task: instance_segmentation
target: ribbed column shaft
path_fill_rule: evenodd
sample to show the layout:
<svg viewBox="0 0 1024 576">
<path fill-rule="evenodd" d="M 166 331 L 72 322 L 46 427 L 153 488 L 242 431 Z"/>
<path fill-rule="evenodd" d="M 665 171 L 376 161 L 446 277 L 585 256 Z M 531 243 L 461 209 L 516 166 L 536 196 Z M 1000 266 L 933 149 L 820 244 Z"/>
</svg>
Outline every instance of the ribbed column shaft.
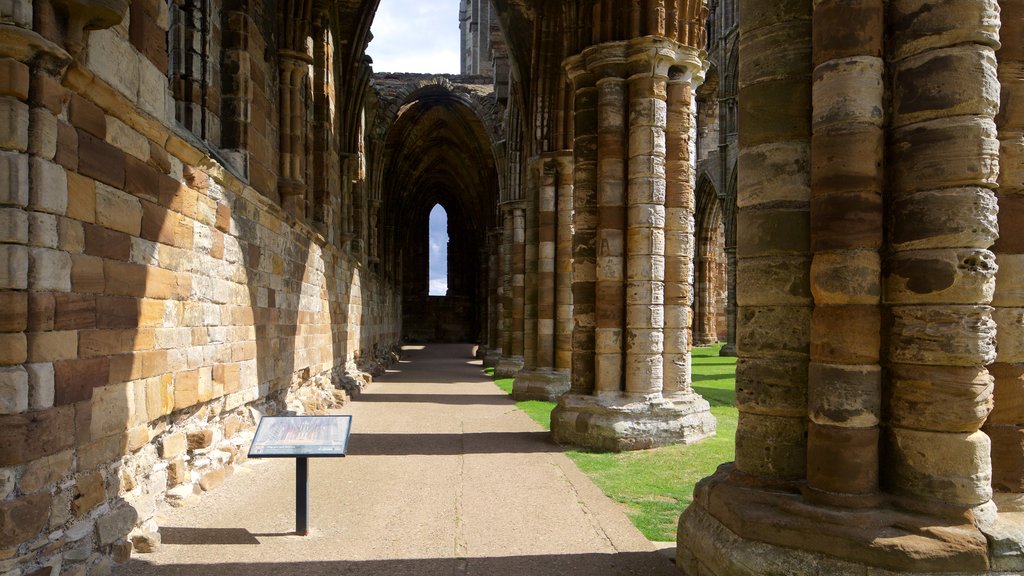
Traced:
<svg viewBox="0 0 1024 576">
<path fill-rule="evenodd" d="M 626 266 L 626 335 L 624 344 L 626 357 L 626 392 L 639 395 L 661 395 L 663 386 L 665 245 L 665 161 L 667 116 L 666 93 L 667 76 L 657 63 L 658 55 L 652 47 L 641 46 L 630 49 L 629 107 L 630 112 L 628 166 Z"/>
<path fill-rule="evenodd" d="M 805 476 L 807 375 L 812 301 L 806 278 L 809 272 L 810 133 L 812 0 L 782 3 L 741 2 L 740 7 L 739 75 L 738 122 L 740 126 L 737 193 L 737 351 L 737 403 L 739 418 L 736 439 L 736 466 L 740 471 L 770 480 L 798 480 Z"/>
<path fill-rule="evenodd" d="M 572 154 L 564 153 L 558 157 L 556 178 L 557 190 L 557 223 L 555 227 L 557 236 L 556 264 L 556 293 L 555 340 L 556 338 L 555 367 L 557 371 L 570 372 L 572 359 L 573 304 L 572 275 L 573 261 L 572 257 L 573 231 L 571 224 L 573 220 L 574 175 Z"/>
<path fill-rule="evenodd" d="M 525 347 L 525 289 L 526 255 L 525 227 L 526 211 L 520 204 L 512 208 L 513 220 L 513 239 L 511 247 L 511 270 L 512 306 L 511 314 L 512 320 L 512 332 L 511 355 L 517 357 L 524 357 Z"/>
<path fill-rule="evenodd" d="M 503 230 L 501 248 L 502 276 L 501 282 L 502 290 L 502 350 L 505 357 L 513 355 L 513 315 L 512 264 L 512 250 L 514 231 L 514 221 L 511 207 L 502 207 Z"/>
<path fill-rule="evenodd" d="M 582 56 L 573 56 L 566 61 L 566 69 L 575 89 L 574 112 L 574 155 L 572 269 L 573 319 L 571 374 L 571 393 L 588 394 L 593 390 L 594 378 L 596 261 L 595 242 L 598 214 L 596 199 L 597 169 L 597 91 L 593 76 L 587 71 Z"/>
<path fill-rule="evenodd" d="M 537 368 L 538 322 L 539 277 L 538 273 L 539 257 L 539 190 L 543 160 L 534 157 L 528 164 L 528 172 L 526 180 L 524 219 L 524 310 L 523 353 L 525 370 L 533 370 Z"/>
<path fill-rule="evenodd" d="M 500 350 L 502 345 L 501 337 L 502 317 L 502 300 L 500 296 L 501 266 L 501 259 L 500 254 L 502 233 L 499 229 L 489 233 L 488 242 L 489 253 L 488 264 L 488 338 L 487 343 L 490 348 Z"/>
<path fill-rule="evenodd" d="M 890 17 L 905 24 L 890 37 L 888 58 L 893 85 L 887 167 L 889 171 L 889 255 L 885 264 L 884 296 L 887 307 L 887 379 L 884 384 L 888 418 L 886 460 L 882 465 L 884 488 L 913 502 L 924 500 L 966 508 L 991 500 L 990 438 L 978 430 L 990 411 L 992 380 L 984 366 L 995 360 L 995 326 L 990 305 L 995 285 L 995 258 L 988 248 L 996 238 L 995 197 L 999 150 L 994 116 L 1000 107 L 995 55 L 999 16 L 994 4 L 961 2 L 938 6 L 925 18 L 917 18 L 920 4 L 907 0 L 890 3 Z"/>
<path fill-rule="evenodd" d="M 1000 145 L 1000 169 L 998 194 L 999 214 L 999 238 L 993 247 L 999 268 L 997 273 L 993 315 L 997 324 L 997 360 L 989 369 L 995 380 L 994 407 L 984 428 L 992 442 L 993 487 L 997 494 L 1000 510 L 1024 509 L 1024 503 L 1018 501 L 1011 506 L 1005 497 L 1015 496 L 1019 499 L 1024 490 L 1024 392 L 1024 227 L 1020 226 L 1024 218 L 1024 0 L 1000 0 L 1001 46 L 996 55 L 998 59 L 998 76 L 1001 88 L 1001 108 L 996 120 Z"/>
<path fill-rule="evenodd" d="M 690 345 L 691 306 L 693 301 L 694 214 L 695 204 L 691 165 L 689 139 L 692 123 L 692 83 L 684 77 L 672 79 L 667 86 L 667 122 L 671 129 L 666 133 L 665 252 L 664 325 L 664 395 L 692 392 Z"/>
<path fill-rule="evenodd" d="M 595 362 L 595 387 L 598 392 L 621 392 L 623 383 L 623 331 L 625 322 L 624 295 L 625 264 L 626 128 L 626 80 L 619 76 L 606 74 L 621 74 L 625 72 L 620 50 L 608 50 L 618 56 L 608 70 L 600 70 L 597 82 L 598 98 L 598 175 L 597 196 L 599 217 L 597 235 Z"/>
<path fill-rule="evenodd" d="M 558 178 L 557 161 L 546 157 L 541 167 L 537 201 L 537 257 L 536 346 L 536 367 L 543 370 L 550 370 L 554 369 L 555 353 L 555 305 L 557 297 L 556 290 L 556 236 L 557 182 Z"/>
<path fill-rule="evenodd" d="M 808 416 L 807 481 L 816 494 L 864 495 L 878 492 L 879 422 L 881 415 L 881 261 L 879 253 L 883 240 L 884 63 L 882 58 L 885 6 L 884 0 L 818 0 L 814 6 L 814 29 L 830 29 L 853 18 L 860 23 L 854 35 L 815 34 L 813 45 L 812 147 L 811 152 L 811 289 L 814 299 L 808 383 Z"/>
</svg>

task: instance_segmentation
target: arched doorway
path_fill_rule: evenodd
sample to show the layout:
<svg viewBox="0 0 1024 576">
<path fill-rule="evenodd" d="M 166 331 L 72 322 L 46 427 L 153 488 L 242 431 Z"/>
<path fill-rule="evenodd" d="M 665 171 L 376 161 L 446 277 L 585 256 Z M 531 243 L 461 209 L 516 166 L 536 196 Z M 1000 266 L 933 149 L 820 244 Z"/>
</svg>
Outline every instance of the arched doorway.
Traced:
<svg viewBox="0 0 1024 576">
<path fill-rule="evenodd" d="M 702 179 L 697 190 L 696 231 L 696 253 L 694 275 L 694 329 L 693 341 L 695 345 L 706 345 L 724 340 L 728 331 L 727 304 L 728 289 L 727 278 L 728 268 L 725 247 L 725 230 L 722 205 L 714 186 L 706 179 Z"/>
</svg>

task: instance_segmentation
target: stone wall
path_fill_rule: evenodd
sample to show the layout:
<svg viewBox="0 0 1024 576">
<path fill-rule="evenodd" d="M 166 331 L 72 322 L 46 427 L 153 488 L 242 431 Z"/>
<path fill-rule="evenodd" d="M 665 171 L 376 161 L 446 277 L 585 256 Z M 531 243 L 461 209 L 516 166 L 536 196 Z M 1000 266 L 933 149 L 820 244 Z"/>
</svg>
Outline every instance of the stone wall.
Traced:
<svg viewBox="0 0 1024 576">
<path fill-rule="evenodd" d="M 61 15 L 45 3 L 16 2 L 15 12 L 30 15 L 5 25 L 0 57 L 0 223 L 0 575 L 106 573 L 112 561 L 125 561 L 136 541 L 141 548 L 154 544 L 154 514 L 167 500 L 181 500 L 218 485 L 243 455 L 257 415 L 289 409 L 318 410 L 345 399 L 339 387 L 360 385 L 359 365 L 371 370 L 390 359 L 399 337 L 399 292 L 306 223 L 296 219 L 217 160 L 220 153 L 176 122 L 165 62 L 139 50 L 136 31 L 143 23 L 158 37 L 167 23 L 166 4 L 155 5 L 155 15 L 133 8 L 119 25 L 88 33 L 77 51 Z"/>
</svg>

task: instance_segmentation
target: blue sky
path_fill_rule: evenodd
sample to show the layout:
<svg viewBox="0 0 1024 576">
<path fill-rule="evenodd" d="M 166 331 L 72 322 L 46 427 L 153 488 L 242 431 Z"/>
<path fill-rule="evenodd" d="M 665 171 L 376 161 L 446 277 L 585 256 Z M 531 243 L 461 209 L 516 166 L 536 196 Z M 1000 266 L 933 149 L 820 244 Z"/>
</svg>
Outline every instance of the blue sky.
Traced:
<svg viewBox="0 0 1024 576">
<path fill-rule="evenodd" d="M 435 205 L 430 214 L 429 235 L 430 250 L 429 255 L 429 295 L 436 296 L 443 296 L 447 295 L 448 284 L 447 277 L 448 238 L 447 229 L 447 216 L 443 208 L 439 205 Z"/>
<path fill-rule="evenodd" d="M 374 39 L 369 44 L 367 53 L 372 57 L 374 72 L 460 73 L 459 32 L 459 0 L 381 0 L 371 28 Z"/>
</svg>

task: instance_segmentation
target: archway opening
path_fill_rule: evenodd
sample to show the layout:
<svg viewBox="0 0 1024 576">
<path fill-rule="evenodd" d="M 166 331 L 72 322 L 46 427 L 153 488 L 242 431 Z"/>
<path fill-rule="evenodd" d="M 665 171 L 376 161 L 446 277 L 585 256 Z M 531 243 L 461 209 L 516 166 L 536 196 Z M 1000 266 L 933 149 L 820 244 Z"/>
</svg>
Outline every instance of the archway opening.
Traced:
<svg viewBox="0 0 1024 576">
<path fill-rule="evenodd" d="M 697 200 L 696 227 L 696 256 L 694 264 L 694 304 L 693 341 L 694 345 L 706 345 L 726 340 L 728 332 L 728 318 L 727 314 L 728 296 L 728 266 L 725 248 L 725 230 L 721 200 L 711 184 L 705 181 L 698 187 Z"/>
<path fill-rule="evenodd" d="M 448 265 L 449 255 L 448 215 L 441 204 L 436 204 L 430 212 L 428 230 L 429 264 L 428 296 L 443 297 L 448 295 L 449 275 Z"/>
</svg>

